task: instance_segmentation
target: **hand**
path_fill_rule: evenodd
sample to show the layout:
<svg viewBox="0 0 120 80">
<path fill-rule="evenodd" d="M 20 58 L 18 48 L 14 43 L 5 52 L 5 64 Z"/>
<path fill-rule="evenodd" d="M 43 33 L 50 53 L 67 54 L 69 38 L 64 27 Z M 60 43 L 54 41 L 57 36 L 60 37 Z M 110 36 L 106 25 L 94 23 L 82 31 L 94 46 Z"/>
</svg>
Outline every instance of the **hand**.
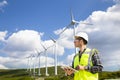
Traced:
<svg viewBox="0 0 120 80">
<path fill-rule="evenodd" d="M 74 71 L 70 69 L 64 69 L 65 73 L 68 75 L 70 75 L 74 73 Z"/>
<path fill-rule="evenodd" d="M 76 70 L 84 70 L 86 68 L 84 66 L 78 65 L 76 68 Z"/>
</svg>

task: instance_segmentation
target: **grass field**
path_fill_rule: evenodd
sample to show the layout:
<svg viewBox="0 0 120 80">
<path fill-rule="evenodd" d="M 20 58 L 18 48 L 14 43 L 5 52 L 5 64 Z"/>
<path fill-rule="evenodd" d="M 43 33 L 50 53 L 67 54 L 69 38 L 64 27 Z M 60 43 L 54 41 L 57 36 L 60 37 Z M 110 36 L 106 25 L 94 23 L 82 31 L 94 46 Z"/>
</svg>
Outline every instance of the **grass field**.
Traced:
<svg viewBox="0 0 120 80">
<path fill-rule="evenodd" d="M 39 78 L 42 78 L 40 79 L 38 79 L 39 80 L 43 80 L 43 79 L 46 80 L 73 80 L 73 77 L 71 76 L 67 76 L 63 75 L 65 74 L 63 70 L 59 67 L 58 68 L 58 75 L 56 76 L 54 76 L 54 67 L 49 67 L 48 70 L 50 76 L 48 77 L 45 76 L 45 68 L 41 68 L 41 74 L 43 75 L 39 76 L 38 75 L 38 69 L 36 69 L 36 74 L 34 77 L 33 74 L 27 71 L 25 70 L 27 69 L 21 69 L 7 70 L 0 70 L 0 80 L 37 80 L 38 77 Z M 98 80 L 115 80 L 113 79 L 119 80 L 120 80 L 120 79 L 117 79 L 115 78 L 120 78 L 120 71 L 110 72 L 105 72 L 105 71 L 99 74 L 100 78 L 99 76 L 100 79 Z"/>
</svg>

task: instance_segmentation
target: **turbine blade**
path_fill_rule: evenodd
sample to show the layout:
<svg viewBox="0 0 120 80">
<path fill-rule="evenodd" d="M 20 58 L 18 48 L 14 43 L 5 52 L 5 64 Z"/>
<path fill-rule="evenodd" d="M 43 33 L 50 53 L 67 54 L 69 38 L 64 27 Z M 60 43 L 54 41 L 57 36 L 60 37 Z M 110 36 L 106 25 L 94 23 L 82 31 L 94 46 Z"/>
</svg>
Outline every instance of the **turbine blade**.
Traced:
<svg viewBox="0 0 120 80">
<path fill-rule="evenodd" d="M 70 13 L 71 17 L 71 21 L 74 20 L 74 15 L 73 17 L 72 9 L 70 10 L 71 14 Z"/>
<path fill-rule="evenodd" d="M 94 24 L 91 23 L 84 22 L 80 24 L 92 25 Z"/>
<path fill-rule="evenodd" d="M 70 23 L 67 27 L 66 26 L 64 30 L 63 28 L 63 31 L 58 34 L 61 35 L 64 31 L 70 27 L 71 27 L 71 25 Z"/>
<path fill-rule="evenodd" d="M 94 24 L 91 23 L 83 22 L 75 21 L 75 23 L 80 24 L 92 25 Z"/>
<path fill-rule="evenodd" d="M 75 21 L 75 23 L 79 24 L 80 22 L 79 21 Z"/>
<path fill-rule="evenodd" d="M 55 43 L 56 43 L 56 39 L 55 41 L 51 36 L 49 36 L 51 40 Z"/>
<path fill-rule="evenodd" d="M 40 43 L 42 47 L 46 50 L 45 46 L 41 43 Z"/>
</svg>

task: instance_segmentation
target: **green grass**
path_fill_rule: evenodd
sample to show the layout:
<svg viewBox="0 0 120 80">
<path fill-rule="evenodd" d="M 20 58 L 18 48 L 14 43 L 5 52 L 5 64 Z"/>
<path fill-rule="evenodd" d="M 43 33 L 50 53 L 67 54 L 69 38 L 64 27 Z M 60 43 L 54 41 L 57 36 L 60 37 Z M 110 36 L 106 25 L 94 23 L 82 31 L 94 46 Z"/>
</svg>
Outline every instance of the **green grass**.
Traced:
<svg viewBox="0 0 120 80">
<path fill-rule="evenodd" d="M 103 71 L 103 72 L 99 74 L 100 78 L 100 80 L 109 79 L 114 79 L 120 78 L 120 71 L 109 72 L 107 71 Z M 119 80 L 120 80 L 120 79 L 119 79 Z"/>
<path fill-rule="evenodd" d="M 49 66 L 48 71 L 50 75 L 51 76 L 46 77 L 45 74 L 45 68 L 41 68 L 41 74 L 43 75 L 39 76 L 38 75 L 38 69 L 36 69 L 37 72 L 35 77 L 34 77 L 32 73 L 26 71 L 26 69 L 22 69 L 10 70 L 0 70 L 0 80 L 36 80 L 34 78 L 37 77 L 35 78 L 41 77 L 45 78 L 45 80 L 73 80 L 73 77 L 71 76 L 67 76 L 63 75 L 65 74 L 63 70 L 59 67 L 58 68 L 58 75 L 56 76 L 54 76 L 54 67 L 50 67 Z M 103 71 L 103 72 L 99 74 L 99 80 L 112 79 L 120 78 L 120 71 L 111 72 Z M 33 70 L 32 71 L 33 73 Z"/>
<path fill-rule="evenodd" d="M 31 78 L 27 72 L 26 73 L 24 69 L 18 69 L 16 70 L 0 70 L 0 80 L 33 80 L 33 78 Z"/>
</svg>

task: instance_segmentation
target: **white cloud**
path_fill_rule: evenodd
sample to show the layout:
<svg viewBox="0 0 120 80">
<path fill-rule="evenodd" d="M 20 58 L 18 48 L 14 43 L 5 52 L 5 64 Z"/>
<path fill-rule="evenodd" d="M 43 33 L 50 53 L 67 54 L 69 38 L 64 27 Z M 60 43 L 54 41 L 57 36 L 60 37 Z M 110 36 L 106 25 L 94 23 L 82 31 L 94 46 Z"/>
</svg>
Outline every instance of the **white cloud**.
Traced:
<svg viewBox="0 0 120 80">
<path fill-rule="evenodd" d="M 0 64 L 0 69 L 8 69 L 8 68 Z"/>
<path fill-rule="evenodd" d="M 57 43 L 55 44 L 55 43 L 54 44 L 52 40 L 47 40 L 42 42 L 45 48 L 48 48 L 47 52 L 49 54 L 50 53 L 54 54 L 55 45 L 56 45 L 56 53 L 57 53 L 57 55 L 59 55 L 60 56 L 64 54 L 64 47 Z M 50 48 L 48 48 L 49 46 Z M 51 47 L 50 47 L 51 46 Z"/>
<path fill-rule="evenodd" d="M 115 4 L 119 4 L 120 2 L 120 0 L 112 0 L 117 3 Z"/>
<path fill-rule="evenodd" d="M 39 49 L 40 47 L 40 40 L 41 42 L 40 38 L 40 34 L 38 32 L 31 30 L 22 30 L 20 31 L 19 31 L 15 33 L 12 34 L 6 41 L 6 45 L 5 45 L 3 50 L 9 54 L 10 55 L 15 56 L 26 55 L 29 51 L 29 53 L 33 53 L 33 52 L 36 48 Z"/>
<path fill-rule="evenodd" d="M 0 7 L 3 7 L 8 4 L 6 0 L 2 0 L 4 1 L 0 2 Z"/>
<path fill-rule="evenodd" d="M 9 68 L 23 68 L 27 67 L 27 59 L 26 57 L 30 56 L 32 54 L 36 56 L 37 56 L 37 52 L 36 54 L 35 50 L 38 50 L 39 52 L 44 51 L 44 50 L 40 43 L 42 43 L 46 48 L 53 45 L 54 43 L 53 44 L 52 40 L 48 40 L 42 41 L 41 38 L 44 34 L 45 33 L 40 33 L 36 31 L 32 30 L 20 30 L 20 31 L 13 33 L 9 36 L 8 37 L 5 41 L 5 44 L 1 50 L 0 49 L 1 55 L 7 54 L 6 55 L 10 57 L 0 57 L 0 61 L 1 61 L 0 63 L 4 66 L 8 67 Z M 53 66 L 54 61 L 53 56 L 54 58 L 53 50 L 54 46 L 50 48 L 49 48 L 46 53 L 48 54 L 48 66 L 52 65 Z M 58 44 L 57 45 L 57 49 L 56 54 L 57 52 L 58 56 L 60 56 L 64 54 L 64 47 L 63 47 Z M 41 60 L 41 66 L 45 66 L 45 53 L 42 53 Z M 4 40 L 5 35 L 7 35 L 7 31 L 6 33 L 4 32 L 1 32 L 1 40 Z M 37 66 L 38 66 L 37 63 L 39 63 L 35 61 L 36 65 Z M 4 33 L 4 35 L 2 34 Z"/>
<path fill-rule="evenodd" d="M 4 12 L 3 7 L 4 7 L 9 3 L 5 0 L 1 1 L 3 2 L 0 2 L 0 11 Z"/>
<path fill-rule="evenodd" d="M 71 66 L 72 64 L 72 62 L 75 55 L 75 53 L 72 54 L 67 56 L 67 64 L 68 62 Z"/>
<path fill-rule="evenodd" d="M 23 59 L 9 57 L 0 57 L 0 64 L 2 64 L 2 65 L 7 67 L 8 68 L 16 68 L 22 66 L 24 64 L 25 66 L 26 60 L 22 62 L 25 62 L 21 64 L 22 60 Z"/>
<path fill-rule="evenodd" d="M 120 58 L 119 52 L 120 54 L 120 50 L 116 50 L 118 51 L 111 52 L 107 54 L 107 57 L 103 55 L 103 64 L 105 67 L 104 66 L 105 70 L 110 70 L 107 68 L 117 69 L 115 68 L 119 69 L 120 67 L 120 61 L 119 63 L 120 59 L 119 56 Z"/>
<path fill-rule="evenodd" d="M 28 58 L 19 58 L 5 57 L 0 57 L 0 69 L 7 69 L 11 68 L 9 69 L 13 68 L 11 69 L 20 68 L 27 68 L 28 66 L 28 64 L 30 68 L 30 64 L 32 68 L 33 67 L 34 63 L 37 68 L 38 66 L 38 62 L 39 62 L 38 58 L 34 57 L 33 56 L 32 61 L 29 57 L 29 61 L 30 63 L 29 65 L 28 62 Z M 47 57 L 47 60 L 48 64 L 46 65 L 51 66 L 52 65 L 53 67 L 54 63 L 54 59 L 51 57 Z M 46 58 L 43 54 L 40 58 L 41 62 L 41 67 L 45 67 L 45 58 Z"/>
<path fill-rule="evenodd" d="M 61 34 L 57 40 L 57 43 L 62 46 L 64 46 L 64 48 L 68 48 L 69 49 L 74 48 L 73 39 L 74 39 L 73 34 L 73 29 L 69 28 L 70 29 L 66 29 L 66 31 L 65 31 Z M 57 33 L 59 33 L 63 30 L 65 29 L 63 28 L 64 29 L 60 29 L 53 32 L 57 35 L 59 34 Z M 69 44 L 69 45 L 68 46 L 68 44 Z"/>
<path fill-rule="evenodd" d="M 7 31 L 2 31 L 4 32 L 0 32 L 0 41 L 5 41 L 5 36 L 6 38 Z"/>
</svg>

